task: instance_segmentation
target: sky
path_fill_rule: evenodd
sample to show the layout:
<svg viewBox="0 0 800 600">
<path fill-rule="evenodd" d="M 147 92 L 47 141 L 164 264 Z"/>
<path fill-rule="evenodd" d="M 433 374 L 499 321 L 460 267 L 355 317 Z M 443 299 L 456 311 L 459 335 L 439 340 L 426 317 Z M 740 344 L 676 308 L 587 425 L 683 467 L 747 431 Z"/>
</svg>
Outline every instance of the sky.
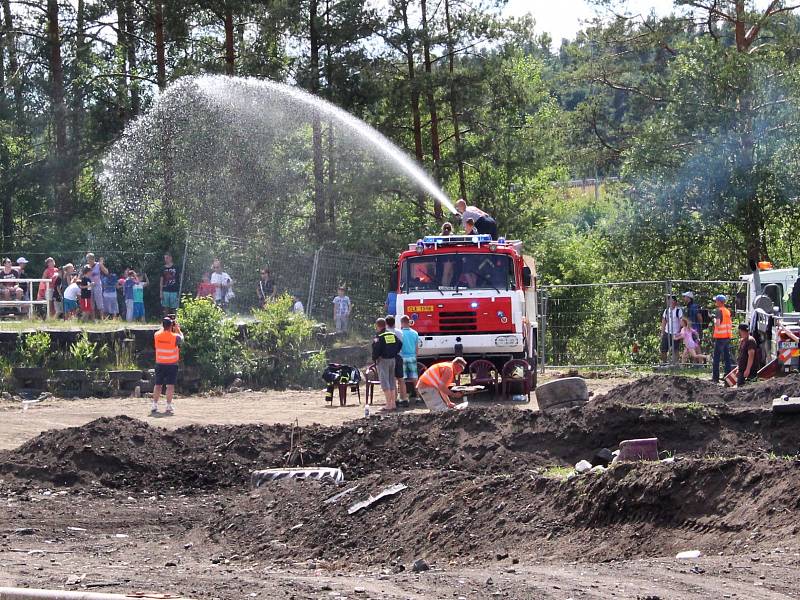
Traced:
<svg viewBox="0 0 800 600">
<path fill-rule="evenodd" d="M 596 16 L 598 9 L 588 0 L 508 0 L 504 13 L 510 16 L 519 16 L 529 13 L 533 16 L 536 22 L 536 31 L 546 31 L 552 36 L 554 49 L 559 47 L 562 38 L 572 39 L 582 27 L 583 22 Z M 674 5 L 673 0 L 615 0 L 615 8 L 621 13 L 632 15 L 640 14 L 646 15 L 653 11 L 658 15 L 666 15 L 673 11 Z M 770 0 L 749 0 L 756 9 L 763 9 L 768 5 Z"/>
<path fill-rule="evenodd" d="M 529 13 L 533 16 L 536 22 L 536 30 L 549 32 L 556 47 L 560 44 L 562 38 L 571 39 L 582 27 L 582 22 L 592 18 L 596 15 L 597 9 L 587 0 L 509 0 L 504 12 L 508 15 L 519 16 Z M 654 9 L 658 15 L 668 14 L 673 6 L 672 0 L 629 0 L 624 3 L 629 13 L 634 14 L 639 13 L 648 14 Z"/>
</svg>

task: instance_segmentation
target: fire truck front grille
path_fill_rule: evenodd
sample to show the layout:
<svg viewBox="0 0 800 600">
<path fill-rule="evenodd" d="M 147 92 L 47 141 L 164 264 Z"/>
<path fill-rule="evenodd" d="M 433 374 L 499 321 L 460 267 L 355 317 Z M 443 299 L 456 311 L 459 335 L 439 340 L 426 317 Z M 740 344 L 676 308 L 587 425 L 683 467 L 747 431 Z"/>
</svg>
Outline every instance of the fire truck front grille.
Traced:
<svg viewBox="0 0 800 600">
<path fill-rule="evenodd" d="M 439 327 L 442 333 L 465 333 L 477 331 L 477 313 L 473 311 L 460 311 L 458 312 L 443 312 L 439 313 Z"/>
</svg>

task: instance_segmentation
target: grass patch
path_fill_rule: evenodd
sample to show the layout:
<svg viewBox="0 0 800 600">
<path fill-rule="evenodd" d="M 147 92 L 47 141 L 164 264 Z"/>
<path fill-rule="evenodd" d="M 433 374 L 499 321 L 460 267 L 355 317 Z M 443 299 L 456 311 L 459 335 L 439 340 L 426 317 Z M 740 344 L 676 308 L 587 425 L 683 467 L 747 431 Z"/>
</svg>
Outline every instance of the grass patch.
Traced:
<svg viewBox="0 0 800 600">
<path fill-rule="evenodd" d="M 717 412 L 708 406 L 698 402 L 684 402 L 682 403 L 666 403 L 634 404 L 626 403 L 618 405 L 623 408 L 643 410 L 647 413 L 662 415 L 677 411 L 684 411 L 691 416 L 702 417 L 712 416 Z"/>
<path fill-rule="evenodd" d="M 569 476 L 574 473 L 574 468 L 565 466 L 550 466 L 545 469 L 540 476 L 550 479 L 564 480 Z"/>
</svg>

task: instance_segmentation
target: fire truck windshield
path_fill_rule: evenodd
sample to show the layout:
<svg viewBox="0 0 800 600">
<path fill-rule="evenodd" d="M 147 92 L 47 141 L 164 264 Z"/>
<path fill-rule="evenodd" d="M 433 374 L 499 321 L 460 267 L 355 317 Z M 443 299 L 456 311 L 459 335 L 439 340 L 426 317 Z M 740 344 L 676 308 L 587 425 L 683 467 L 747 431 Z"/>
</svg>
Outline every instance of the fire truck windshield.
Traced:
<svg viewBox="0 0 800 600">
<path fill-rule="evenodd" d="M 498 254 L 439 254 L 435 255 L 412 257 L 405 260 L 402 266 L 400 277 L 400 293 L 431 290 L 446 291 L 460 289 L 493 289 L 504 291 L 516 289 L 513 262 L 509 256 Z"/>
</svg>

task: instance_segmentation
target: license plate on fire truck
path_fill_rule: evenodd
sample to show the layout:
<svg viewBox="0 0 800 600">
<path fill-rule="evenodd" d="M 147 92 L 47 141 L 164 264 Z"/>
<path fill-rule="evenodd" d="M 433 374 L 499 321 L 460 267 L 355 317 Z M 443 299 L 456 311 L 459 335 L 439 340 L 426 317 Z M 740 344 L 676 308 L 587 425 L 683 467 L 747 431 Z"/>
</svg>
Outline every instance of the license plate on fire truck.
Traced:
<svg viewBox="0 0 800 600">
<path fill-rule="evenodd" d="M 411 313 L 416 312 L 420 313 L 425 312 L 434 312 L 434 306 L 430 305 L 412 305 L 405 306 L 405 311 Z"/>
</svg>

